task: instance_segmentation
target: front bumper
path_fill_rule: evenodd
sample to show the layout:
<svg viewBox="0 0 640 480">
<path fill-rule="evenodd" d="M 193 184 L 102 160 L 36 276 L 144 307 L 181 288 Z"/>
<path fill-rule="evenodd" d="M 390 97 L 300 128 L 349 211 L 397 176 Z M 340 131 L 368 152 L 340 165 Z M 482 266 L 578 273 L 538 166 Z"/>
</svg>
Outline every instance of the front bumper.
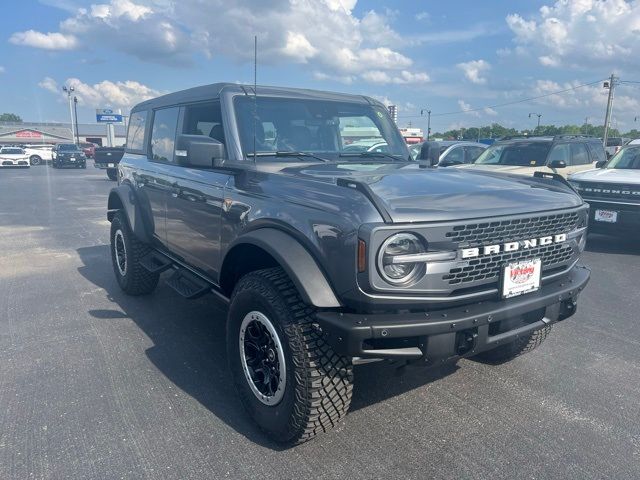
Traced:
<svg viewBox="0 0 640 480">
<path fill-rule="evenodd" d="M 567 318 L 575 313 L 579 294 L 589 281 L 590 270 L 582 266 L 577 266 L 561 278 L 545 284 L 536 292 L 505 300 L 484 301 L 464 306 L 426 312 L 358 314 L 331 311 L 317 312 L 316 317 L 317 327 L 325 339 L 339 355 L 364 359 L 391 359 L 420 360 L 427 365 L 476 354 L 500 346 L 532 331 Z"/>
<path fill-rule="evenodd" d="M 58 166 L 63 166 L 61 167 L 70 166 L 79 166 L 86 165 L 86 159 L 81 157 L 76 157 L 76 159 L 72 161 L 70 158 L 62 158 L 58 157 L 52 161 Z"/>
<path fill-rule="evenodd" d="M 589 232 L 609 234 L 626 233 L 640 235 L 640 204 L 636 203 L 614 202 L 609 202 L 601 200 L 585 199 L 591 206 L 589 216 Z M 617 212 L 617 219 L 615 223 L 604 222 L 595 220 L 595 214 L 596 210 L 607 210 Z"/>
<path fill-rule="evenodd" d="M 0 162 L 0 167 L 30 167 L 30 163 L 29 159 L 14 160 L 8 159 L 1 159 Z"/>
<path fill-rule="evenodd" d="M 94 167 L 98 169 L 104 169 L 102 170 L 113 169 L 117 169 L 118 165 L 118 162 L 103 163 L 99 163 L 94 161 Z"/>
</svg>

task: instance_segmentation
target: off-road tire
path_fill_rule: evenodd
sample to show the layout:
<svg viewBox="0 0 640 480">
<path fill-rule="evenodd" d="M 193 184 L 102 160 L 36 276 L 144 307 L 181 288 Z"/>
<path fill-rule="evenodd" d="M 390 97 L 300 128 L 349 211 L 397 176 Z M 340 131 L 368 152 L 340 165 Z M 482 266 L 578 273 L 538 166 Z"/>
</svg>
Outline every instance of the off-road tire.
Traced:
<svg viewBox="0 0 640 480">
<path fill-rule="evenodd" d="M 540 329 L 535 330 L 529 334 L 521 337 L 509 343 L 479 354 L 473 358 L 485 363 L 497 364 L 504 363 L 529 352 L 541 345 L 551 331 L 552 326 L 548 325 Z"/>
<path fill-rule="evenodd" d="M 302 301 L 296 288 L 282 268 L 276 267 L 249 273 L 240 279 L 232 294 L 227 323 L 227 343 L 229 364 L 238 393 L 245 408 L 258 426 L 277 442 L 291 445 L 305 442 L 321 432 L 325 432 L 335 427 L 347 413 L 351 400 L 353 385 L 353 367 L 350 360 L 335 353 L 324 340 L 313 318 L 314 310 Z M 246 314 L 257 311 L 267 316 L 275 328 L 283 348 L 286 367 L 285 393 L 277 405 L 264 405 L 252 391 L 243 370 L 239 344 L 241 323 Z"/>
<path fill-rule="evenodd" d="M 39 165 L 42 163 L 42 158 L 37 155 L 32 155 L 29 160 L 30 160 L 30 165 L 34 166 Z"/>
<path fill-rule="evenodd" d="M 113 181 L 117 181 L 118 175 L 118 173 L 116 169 L 107 169 L 106 172 L 109 179 Z"/>
<path fill-rule="evenodd" d="M 110 238 L 110 247 L 113 269 L 119 285 L 125 293 L 135 296 L 149 294 L 156 288 L 159 278 L 159 274 L 154 274 L 143 268 L 140 263 L 140 259 L 153 250 L 150 247 L 136 238 L 133 234 L 129 226 L 128 220 L 123 212 L 119 211 L 115 215 L 111 223 Z M 123 276 L 118 266 L 116 256 L 116 235 L 119 230 L 124 240 L 126 260 L 126 268 Z"/>
</svg>

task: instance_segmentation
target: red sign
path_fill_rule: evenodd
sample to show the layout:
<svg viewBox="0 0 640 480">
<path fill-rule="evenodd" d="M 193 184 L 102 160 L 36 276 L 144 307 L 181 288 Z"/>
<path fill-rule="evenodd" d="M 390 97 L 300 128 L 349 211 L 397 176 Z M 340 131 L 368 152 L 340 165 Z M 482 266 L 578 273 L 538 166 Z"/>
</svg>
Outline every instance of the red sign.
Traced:
<svg viewBox="0 0 640 480">
<path fill-rule="evenodd" d="M 23 130 L 15 133 L 15 137 L 20 138 L 40 138 L 42 137 L 42 133 L 35 131 L 27 130 Z"/>
</svg>

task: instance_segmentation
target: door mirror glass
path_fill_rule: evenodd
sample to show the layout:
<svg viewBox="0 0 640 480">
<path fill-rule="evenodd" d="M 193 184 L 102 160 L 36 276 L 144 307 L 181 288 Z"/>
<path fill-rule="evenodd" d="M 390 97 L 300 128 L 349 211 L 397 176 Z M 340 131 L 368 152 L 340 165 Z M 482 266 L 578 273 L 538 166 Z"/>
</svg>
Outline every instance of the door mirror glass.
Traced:
<svg viewBox="0 0 640 480">
<path fill-rule="evenodd" d="M 554 160 L 550 162 L 549 167 L 553 169 L 564 168 L 567 166 L 565 161 L 561 160 Z"/>
<path fill-rule="evenodd" d="M 597 161 L 595 165 L 595 168 L 601 169 L 602 167 L 603 169 L 607 162 L 608 161 L 602 160 L 601 161 Z"/>
<path fill-rule="evenodd" d="M 225 155 L 225 149 L 224 144 L 219 141 L 204 135 L 188 135 L 184 134 L 178 136 L 176 147 L 176 157 L 180 165 L 202 168 L 212 168 L 222 165 Z"/>
<path fill-rule="evenodd" d="M 432 167 L 437 165 L 439 161 L 440 153 L 440 146 L 438 142 L 433 142 L 429 141 L 423 143 L 418 157 L 421 163 L 425 164 Z"/>
</svg>

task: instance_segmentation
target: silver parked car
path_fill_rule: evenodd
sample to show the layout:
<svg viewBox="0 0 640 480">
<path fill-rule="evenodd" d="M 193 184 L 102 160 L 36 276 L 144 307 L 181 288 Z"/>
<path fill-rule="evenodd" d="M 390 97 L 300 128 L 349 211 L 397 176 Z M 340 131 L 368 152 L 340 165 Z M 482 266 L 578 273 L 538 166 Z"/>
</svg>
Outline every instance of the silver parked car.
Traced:
<svg viewBox="0 0 640 480">
<path fill-rule="evenodd" d="M 465 141 L 439 141 L 440 151 L 440 158 L 438 166 L 447 166 L 473 163 L 482 153 L 488 146 L 482 143 Z M 409 146 L 412 158 L 416 160 L 424 143 L 420 143 Z"/>
</svg>

